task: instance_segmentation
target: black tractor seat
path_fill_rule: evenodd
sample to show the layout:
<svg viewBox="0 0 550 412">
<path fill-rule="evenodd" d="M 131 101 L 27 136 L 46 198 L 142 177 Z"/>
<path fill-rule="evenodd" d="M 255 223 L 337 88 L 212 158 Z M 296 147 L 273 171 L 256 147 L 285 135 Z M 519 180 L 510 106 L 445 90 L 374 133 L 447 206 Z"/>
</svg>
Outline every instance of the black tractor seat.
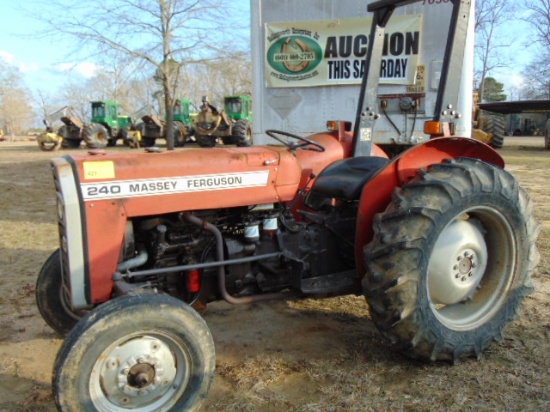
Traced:
<svg viewBox="0 0 550 412">
<path fill-rule="evenodd" d="M 365 183 L 389 162 L 389 159 L 371 156 L 345 158 L 331 164 L 321 171 L 317 177 L 312 187 L 311 192 L 317 195 L 323 195 L 330 198 L 353 201 L 359 199 L 363 187 Z"/>
</svg>

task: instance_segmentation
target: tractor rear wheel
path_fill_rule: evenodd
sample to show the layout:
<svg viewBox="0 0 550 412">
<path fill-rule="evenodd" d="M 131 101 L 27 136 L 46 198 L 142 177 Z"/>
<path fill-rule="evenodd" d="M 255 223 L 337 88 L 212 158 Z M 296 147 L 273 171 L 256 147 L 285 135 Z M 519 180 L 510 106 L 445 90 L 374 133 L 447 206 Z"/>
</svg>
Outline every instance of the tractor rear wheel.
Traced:
<svg viewBox="0 0 550 412">
<path fill-rule="evenodd" d="M 173 122 L 174 134 L 174 146 L 177 147 L 184 147 L 186 142 L 186 133 L 185 128 L 182 122 L 176 121 Z"/>
<path fill-rule="evenodd" d="M 497 114 L 490 114 L 487 119 L 485 129 L 486 132 L 491 134 L 492 138 L 490 144 L 493 148 L 498 149 L 502 148 L 504 143 L 505 121 L 504 116 Z"/>
<path fill-rule="evenodd" d="M 215 146 L 216 144 L 216 137 L 204 135 L 201 135 L 197 134 L 196 136 L 196 140 L 199 146 L 201 147 L 205 147 L 210 148 Z"/>
<path fill-rule="evenodd" d="M 128 295 L 114 299 L 97 307 L 80 321 L 66 338 L 59 351 L 54 364 L 53 389 L 59 411 L 104 411 L 108 412 L 139 411 L 193 411 L 199 408 L 210 388 L 215 366 L 215 350 L 213 340 L 206 323 L 190 306 L 170 296 L 145 292 L 138 295 Z"/>
<path fill-rule="evenodd" d="M 93 149 L 102 148 L 106 147 L 109 141 L 109 134 L 107 130 L 103 125 L 96 123 L 92 123 L 84 126 L 83 133 L 83 140 L 87 143 L 88 148 Z"/>
<path fill-rule="evenodd" d="M 61 336 L 65 336 L 74 326 L 85 313 L 85 311 L 72 311 L 69 306 L 63 287 L 62 280 L 62 274 L 60 254 L 60 250 L 56 249 L 45 262 L 42 267 L 38 276 L 35 290 L 37 307 L 45 322 L 55 331 Z"/>
<path fill-rule="evenodd" d="M 530 274 L 537 264 L 539 255 L 535 243 L 539 229 L 533 213 L 531 200 L 512 175 L 497 167 L 475 159 L 461 158 L 430 166 L 427 172 L 422 172 L 410 183 L 396 189 L 391 202 L 385 211 L 377 215 L 374 222 L 374 239 L 363 249 L 368 272 L 363 280 L 363 287 L 373 321 L 382 333 L 413 358 L 458 362 L 461 357 L 481 356 L 482 351 L 494 341 L 501 338 L 504 327 L 512 320 L 524 296 L 532 290 Z"/>
<path fill-rule="evenodd" d="M 233 142 L 239 147 L 243 147 L 252 145 L 252 133 L 250 123 L 245 120 L 241 119 L 236 121 L 235 125 L 233 127 Z"/>
</svg>

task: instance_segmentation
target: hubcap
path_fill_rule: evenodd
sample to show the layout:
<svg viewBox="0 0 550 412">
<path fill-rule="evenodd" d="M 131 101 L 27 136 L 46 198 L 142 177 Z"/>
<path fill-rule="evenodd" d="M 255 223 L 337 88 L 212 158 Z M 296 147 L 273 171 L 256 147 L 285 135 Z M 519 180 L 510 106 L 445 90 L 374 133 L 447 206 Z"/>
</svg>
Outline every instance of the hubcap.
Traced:
<svg viewBox="0 0 550 412">
<path fill-rule="evenodd" d="M 120 411 L 130 409 L 134 411 L 168 410 L 179 397 L 186 387 L 190 377 L 190 364 L 189 357 L 183 345 L 167 337 L 156 334 L 143 335 L 135 334 L 117 341 L 108 347 L 98 358 L 95 364 L 90 377 L 90 395 L 97 409 L 104 411 Z"/>
<path fill-rule="evenodd" d="M 439 236 L 432 251 L 428 266 L 427 281 L 427 290 L 431 308 L 436 317 L 448 328 L 461 331 L 474 329 L 484 324 L 498 312 L 509 294 L 513 280 L 517 257 L 517 247 L 513 229 L 504 215 L 493 207 L 477 207 L 467 210 L 446 226 Z"/>
<path fill-rule="evenodd" d="M 472 222 L 463 220 L 455 220 L 442 233 L 436 243 L 428 271 L 429 281 L 430 298 L 434 304 L 454 304 L 472 297 L 483 276 L 486 267 L 487 257 L 487 248 L 480 227 Z"/>
</svg>

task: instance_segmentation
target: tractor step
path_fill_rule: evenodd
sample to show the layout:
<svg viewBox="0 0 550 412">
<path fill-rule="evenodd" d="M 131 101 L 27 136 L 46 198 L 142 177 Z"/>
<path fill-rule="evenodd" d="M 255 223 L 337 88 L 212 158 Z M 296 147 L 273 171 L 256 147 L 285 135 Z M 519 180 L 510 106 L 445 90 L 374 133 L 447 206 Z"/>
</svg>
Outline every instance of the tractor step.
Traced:
<svg viewBox="0 0 550 412">
<path fill-rule="evenodd" d="M 355 293 L 357 289 L 357 274 L 355 269 L 347 271 L 316 277 L 301 279 L 300 291 L 306 294 L 320 294 L 324 293 L 339 294 Z"/>
</svg>

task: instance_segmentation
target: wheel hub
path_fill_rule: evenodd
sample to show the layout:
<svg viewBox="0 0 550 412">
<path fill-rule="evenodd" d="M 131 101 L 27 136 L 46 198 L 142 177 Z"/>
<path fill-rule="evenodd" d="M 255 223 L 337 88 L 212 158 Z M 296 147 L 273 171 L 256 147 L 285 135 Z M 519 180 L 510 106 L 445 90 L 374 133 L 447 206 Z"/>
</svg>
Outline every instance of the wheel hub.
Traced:
<svg viewBox="0 0 550 412">
<path fill-rule="evenodd" d="M 147 386 L 152 383 L 155 377 L 155 369 L 153 365 L 146 363 L 140 363 L 133 367 L 128 374 L 128 383 L 131 387 L 142 388 Z"/>
<path fill-rule="evenodd" d="M 159 401 L 170 397 L 173 391 L 178 390 L 177 373 L 178 360 L 174 357 L 169 345 L 153 336 L 141 335 L 133 338 L 129 338 L 112 346 L 103 353 L 93 369 L 90 389 L 91 395 L 103 398 L 108 406 L 107 410 L 118 407 L 136 409 L 153 406 Z"/>
<path fill-rule="evenodd" d="M 487 248 L 483 235 L 481 225 L 474 220 L 456 220 L 446 227 L 440 235 L 434 247 L 428 270 L 428 284 L 431 301 L 435 304 L 450 305 L 471 299 L 480 283 L 486 268 L 487 260 Z"/>
</svg>

